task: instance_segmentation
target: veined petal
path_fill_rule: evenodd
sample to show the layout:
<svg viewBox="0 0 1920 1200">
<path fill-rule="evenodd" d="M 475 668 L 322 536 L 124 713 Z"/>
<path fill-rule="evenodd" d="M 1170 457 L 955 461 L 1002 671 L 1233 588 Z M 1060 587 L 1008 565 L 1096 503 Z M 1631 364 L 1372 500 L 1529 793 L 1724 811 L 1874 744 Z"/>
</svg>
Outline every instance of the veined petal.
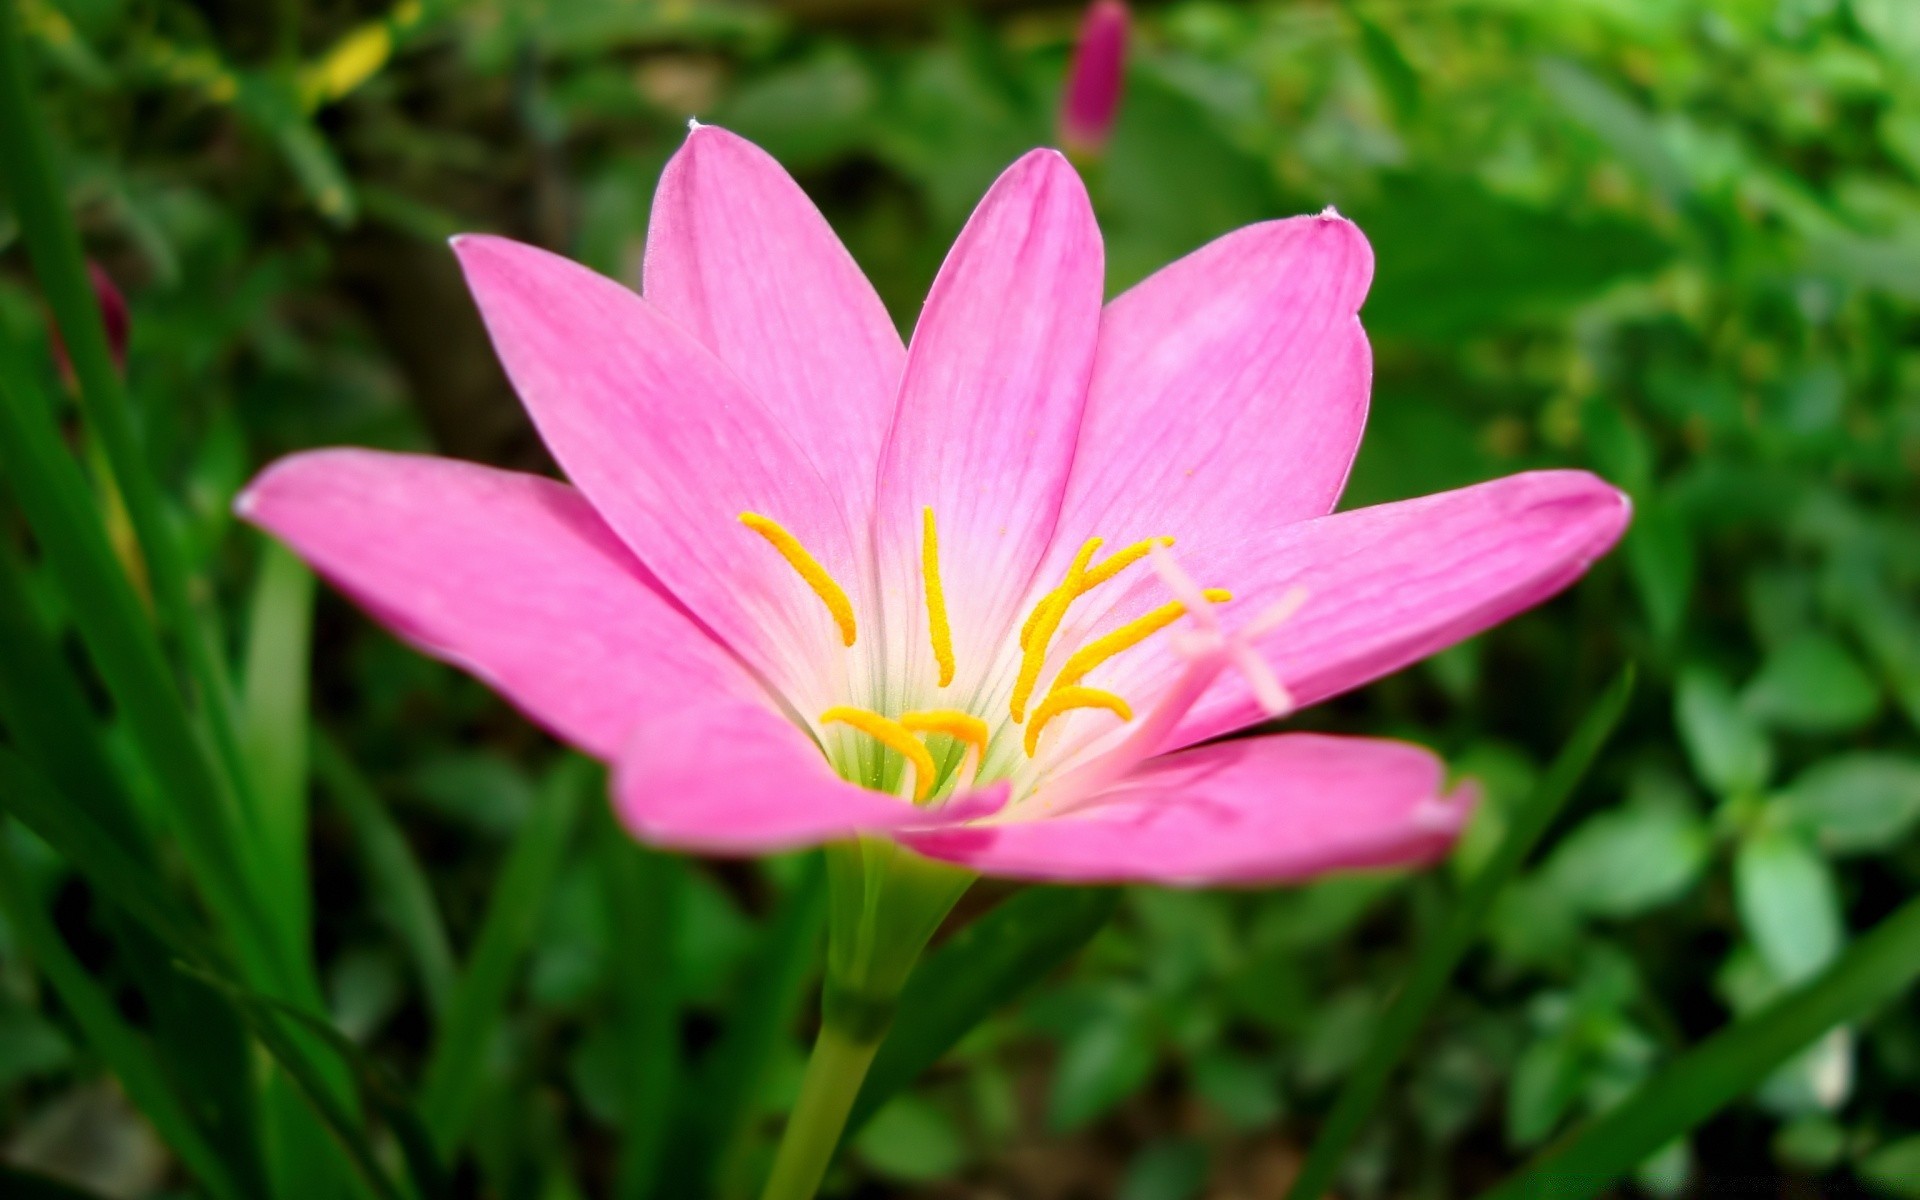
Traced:
<svg viewBox="0 0 1920 1200">
<path fill-rule="evenodd" d="M 939 828 L 999 810 L 1008 792 L 1004 783 L 935 808 L 919 808 L 906 800 L 857 786 L 834 775 L 819 747 L 797 726 L 765 705 L 725 700 L 705 704 L 696 699 L 639 727 L 618 760 L 614 784 L 616 810 L 627 829 L 641 840 L 664 847 L 706 854 L 747 855 L 775 852 L 873 833 Z"/>
<path fill-rule="evenodd" d="M 856 612 L 864 608 L 865 543 L 851 533 L 844 504 L 773 410 L 704 348 L 634 292 L 583 267 L 538 249 L 495 237 L 467 236 L 454 243 L 501 360 L 549 449 L 604 519 L 669 590 L 796 705 L 809 712 L 825 705 L 859 659 L 846 652 L 833 613 L 761 536 L 739 522 L 742 512 L 760 513 L 785 527 L 851 595 Z"/>
<path fill-rule="evenodd" d="M 1330 513 L 1346 480 L 1365 422 L 1371 374 L 1370 347 L 1356 315 L 1372 277 L 1373 256 L 1354 224 L 1330 213 L 1254 225 L 1227 235 L 1149 277 L 1107 306 L 1077 450 L 1051 557 L 1063 564 L 1086 537 L 1098 535 L 1118 546 L 1161 535 L 1189 541 L 1257 519 L 1267 526 Z"/>
<path fill-rule="evenodd" d="M 1304 879 L 1327 872 L 1426 863 L 1447 851 L 1473 809 L 1472 788 L 1443 792 L 1444 766 L 1431 752 L 1406 743 L 1306 734 L 1290 734 L 1225 742 L 1153 759 L 1109 792 L 1056 815 L 1047 815 L 1044 792 L 992 823 L 904 835 L 900 839 L 922 854 L 961 864 L 987 874 L 1027 879 L 1196 885 L 1269 883 Z"/>
<path fill-rule="evenodd" d="M 648 230 L 643 287 L 644 297 L 723 361 L 789 430 L 821 474 L 834 481 L 855 521 L 869 519 L 881 446 L 891 420 L 905 356 L 900 336 L 870 283 L 805 193 L 775 160 L 748 141 L 715 126 L 696 126 L 666 167 L 657 188 Z"/>
<path fill-rule="evenodd" d="M 1055 151 L 1033 151 L 1004 172 L 970 218 L 939 273 L 911 342 L 895 423 L 883 456 L 875 543 L 889 623 L 908 651 L 908 687 L 930 692 L 935 669 L 920 590 L 920 537 L 924 508 L 935 512 L 957 671 L 955 694 L 963 698 L 978 684 L 988 656 L 1000 647 L 1051 533 L 1072 458 L 1096 342 L 1104 269 L 1103 247 L 1085 189 L 1067 161 Z"/>
<path fill-rule="evenodd" d="M 598 757 L 612 757 L 636 725 L 677 708 L 691 696 L 754 698 L 765 694 L 742 666 L 653 585 L 639 563 L 575 489 L 547 479 L 438 458 L 345 449 L 301 453 L 269 467 L 235 502 L 240 515 L 284 541 L 319 571 L 411 643 L 480 677 L 553 733 Z"/>
<path fill-rule="evenodd" d="M 1458 490 L 1344 513 L 1174 550 L 1181 564 L 1193 577 L 1230 588 L 1234 599 L 1217 611 L 1224 626 L 1239 629 L 1298 588 L 1305 596 L 1295 613 L 1254 643 L 1298 705 L 1306 706 L 1376 679 L 1499 623 L 1563 590 L 1615 544 L 1628 522 L 1631 507 L 1625 495 L 1588 472 L 1559 470 L 1523 473 Z M 1087 682 L 1145 702 L 1179 675 L 1185 664 L 1168 638 L 1145 643 L 1090 673 Z M 1266 719 L 1240 674 L 1225 671 L 1168 743 L 1167 749 L 1199 741 Z M 1071 639 L 1110 627 L 1164 601 L 1164 585 L 1144 577 L 1116 594 L 1113 608 L 1102 612 L 1089 605 Z"/>
</svg>

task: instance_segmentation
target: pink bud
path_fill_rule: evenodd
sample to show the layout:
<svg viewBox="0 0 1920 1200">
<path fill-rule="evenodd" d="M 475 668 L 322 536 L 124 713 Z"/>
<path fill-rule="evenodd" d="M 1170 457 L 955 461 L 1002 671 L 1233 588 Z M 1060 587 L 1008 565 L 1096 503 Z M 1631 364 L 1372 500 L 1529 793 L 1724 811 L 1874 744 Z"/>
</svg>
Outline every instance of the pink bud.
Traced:
<svg viewBox="0 0 1920 1200">
<path fill-rule="evenodd" d="M 113 280 L 97 262 L 90 260 L 86 263 L 88 275 L 100 313 L 110 354 L 116 368 L 124 372 L 130 327 L 129 313 L 124 298 Z M 60 373 L 70 387 L 74 386 L 74 376 L 67 350 L 56 323 L 52 330 L 52 351 Z"/>
<path fill-rule="evenodd" d="M 1059 134 L 1062 145 L 1071 153 L 1091 156 L 1103 150 L 1111 134 L 1123 90 L 1129 15 L 1125 0 L 1094 0 L 1083 20 L 1066 83 L 1059 118 Z"/>
</svg>

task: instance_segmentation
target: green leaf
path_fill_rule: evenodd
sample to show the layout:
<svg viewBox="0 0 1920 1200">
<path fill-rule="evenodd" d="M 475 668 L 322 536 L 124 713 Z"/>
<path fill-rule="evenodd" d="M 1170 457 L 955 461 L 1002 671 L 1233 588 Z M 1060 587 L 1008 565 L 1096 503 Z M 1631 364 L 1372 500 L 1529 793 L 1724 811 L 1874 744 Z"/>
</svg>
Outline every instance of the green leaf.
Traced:
<svg viewBox="0 0 1920 1200">
<path fill-rule="evenodd" d="M 827 903 L 824 863 L 818 854 L 808 856 L 801 878 L 791 886 L 755 948 L 724 1019 L 720 1039 L 700 1067 L 691 1094 L 700 1101 L 684 1107 L 687 1128 L 676 1139 L 669 1175 L 685 1195 L 720 1194 L 711 1181 L 730 1164 L 742 1162 L 754 1115 L 753 1101 L 764 1084 L 777 1049 L 788 1039 L 806 987 L 816 968 Z"/>
<path fill-rule="evenodd" d="M 1768 655 L 1758 675 L 1751 681 L 1740 699 L 1744 709 L 1775 727 L 1810 733 L 1843 733 L 1862 727 L 1879 712 L 1882 697 L 1874 681 L 1838 641 L 1825 635 L 1809 633 L 1790 640 Z"/>
<path fill-rule="evenodd" d="M 508 997 L 543 910 L 543 904 L 562 861 L 583 796 L 596 785 L 599 776 L 585 760 L 569 759 L 554 772 L 503 868 L 470 957 L 450 999 L 427 1062 L 420 1091 L 419 1107 L 435 1146 L 445 1155 L 458 1144 L 480 1099 L 481 1081 L 494 1034 L 501 1022 Z"/>
<path fill-rule="evenodd" d="M 71 953 L 38 902 L 24 887 L 25 876 L 8 847 L 5 822 L 0 820 L 0 906 L 23 951 L 39 967 L 88 1043 L 124 1086 L 128 1094 L 193 1175 L 219 1200 L 240 1200 L 245 1194 L 231 1169 L 205 1137 L 147 1044 L 121 1017 L 113 997 Z M 0 795 L 13 802 L 21 789 L 42 790 L 39 782 L 17 772 L 0 781 Z"/>
<path fill-rule="evenodd" d="M 1144 1084 L 1157 1062 L 1157 1046 L 1149 1011 L 1141 1004 L 1131 1003 L 1111 1005 L 1072 1032 L 1061 1047 L 1048 1102 L 1047 1120 L 1050 1130 L 1062 1132 L 1080 1128 L 1108 1111 Z"/>
<path fill-rule="evenodd" d="M 1920 759 L 1864 750 L 1826 760 L 1801 773 L 1776 799 L 1793 823 L 1816 838 L 1823 849 L 1840 854 L 1886 851 L 1897 845 L 1920 820 Z"/>
<path fill-rule="evenodd" d="M 612 956 L 613 1032 L 621 1063 L 622 1144 L 617 1194 L 627 1200 L 639 1200 L 654 1191 L 674 1110 L 681 1072 L 680 1053 L 681 982 L 676 937 L 688 887 L 687 870 L 683 860 L 636 844 L 610 817 L 600 821 L 599 872 L 615 952 Z"/>
<path fill-rule="evenodd" d="M 1633 684 L 1633 670 L 1628 667 L 1593 705 L 1531 794 L 1515 812 L 1507 834 L 1490 860 L 1470 881 L 1440 930 L 1422 949 L 1400 993 L 1376 1025 L 1364 1057 L 1345 1083 L 1301 1170 L 1287 1194 L 1287 1200 L 1316 1200 L 1328 1189 L 1342 1161 L 1461 958 L 1479 938 L 1494 903 L 1575 790 L 1623 715 Z"/>
<path fill-rule="evenodd" d="M 439 1018 L 444 1015 L 456 974 L 450 942 L 425 873 L 401 829 L 378 796 L 329 735 L 316 730 L 315 767 L 319 777 L 347 815 L 360 844 L 361 857 L 370 882 L 375 909 L 407 947 L 431 1011 Z"/>
<path fill-rule="evenodd" d="M 893 1179 L 922 1183 L 949 1177 L 965 1163 L 967 1149 L 951 1117 L 937 1106 L 914 1095 L 899 1096 L 877 1113 L 853 1144 L 860 1158 L 877 1173 Z"/>
<path fill-rule="evenodd" d="M 1153 1142 L 1142 1148 L 1129 1165 L 1115 1200 L 1192 1200 L 1200 1195 L 1207 1180 L 1209 1157 L 1206 1145 L 1201 1141 L 1185 1139 L 1169 1139 Z"/>
<path fill-rule="evenodd" d="M 1481 1196 L 1481 1200 L 1524 1200 L 1549 1194 L 1563 1200 L 1582 1200 L 1595 1195 L 1677 1137 L 1693 1129 L 1757 1085 L 1772 1070 L 1831 1029 L 1861 1019 L 1878 1006 L 1905 992 L 1920 974 L 1920 899 L 1911 900 L 1857 941 L 1831 968 L 1758 1012 L 1722 1030 L 1659 1071 L 1628 1099 L 1553 1145 L 1521 1171 Z"/>
<path fill-rule="evenodd" d="M 327 1047 L 358 1083 L 361 1094 L 387 1122 L 401 1150 L 415 1187 L 424 1200 L 440 1200 L 447 1195 L 449 1183 L 425 1126 L 395 1079 L 328 1021 L 279 1000 L 249 990 L 217 974 L 184 967 L 191 974 L 228 995 L 277 1064 L 283 1068 L 343 1151 L 359 1177 L 384 1200 L 405 1200 L 406 1195 L 387 1174 L 368 1131 L 338 1095 L 328 1075 L 306 1052 L 307 1044 Z M 293 1037 L 282 1022 L 291 1022 L 305 1037 Z"/>
<path fill-rule="evenodd" d="M 1694 814 L 1675 804 L 1643 802 L 1595 814 L 1569 835 L 1556 847 L 1543 870 L 1551 885 L 1581 911 L 1605 917 L 1628 917 L 1656 908 L 1678 897 L 1694 883 L 1707 859 L 1711 841 L 1706 827 Z"/>
<path fill-rule="evenodd" d="M 1786 830 L 1771 830 L 1752 835 L 1741 844 L 1734 863 L 1735 896 L 1743 924 L 1770 970 L 1785 982 L 1796 982 L 1814 974 L 1831 962 L 1844 941 L 1845 933 L 1835 883 L 1827 863 L 1799 837 Z"/>
<path fill-rule="evenodd" d="M 1910 1135 L 1882 1146 L 1862 1158 L 1857 1167 L 1857 1172 L 1863 1179 L 1889 1195 L 1920 1200 L 1920 1135 Z"/>
<path fill-rule="evenodd" d="M 1681 673 L 1676 692 L 1676 722 L 1693 767 L 1702 781 L 1722 795 L 1743 795 L 1764 787 L 1773 770 L 1772 747 L 1764 732 L 1741 709 L 1722 678 L 1703 668 L 1693 667 Z"/>
<path fill-rule="evenodd" d="M 1035 888 L 1013 896 L 947 941 L 917 966 L 903 991 L 892 1030 L 882 1044 L 849 1118 L 848 1128 L 855 1131 L 885 1103 L 942 1056 L 989 1013 L 1010 1002 L 1082 948 L 1106 923 L 1118 905 L 1119 893 L 1113 889 Z"/>
<path fill-rule="evenodd" d="M 265 540 L 251 606 L 248 642 L 243 666 L 241 752 L 253 784 L 249 798 L 256 804 L 255 822 L 272 866 L 266 876 L 275 886 L 276 903 L 293 939 L 304 944 L 310 927 L 308 869 L 308 707 L 314 575 L 292 552 L 275 542 Z"/>
</svg>

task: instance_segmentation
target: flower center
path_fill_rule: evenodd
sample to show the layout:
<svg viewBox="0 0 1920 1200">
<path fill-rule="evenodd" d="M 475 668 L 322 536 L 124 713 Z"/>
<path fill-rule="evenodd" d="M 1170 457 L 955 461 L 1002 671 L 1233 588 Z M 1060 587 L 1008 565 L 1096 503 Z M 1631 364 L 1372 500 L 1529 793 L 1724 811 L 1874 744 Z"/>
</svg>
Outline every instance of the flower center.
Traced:
<svg viewBox="0 0 1920 1200">
<path fill-rule="evenodd" d="M 1061 581 L 1037 600 L 1018 631 L 1019 663 L 1006 710 L 1014 725 L 1025 727 L 1019 742 L 1029 760 L 1038 754 L 1043 732 L 1061 715 L 1080 710 L 1103 710 L 1127 724 L 1134 720 L 1133 708 L 1124 696 L 1083 683 L 1096 668 L 1169 627 L 1189 612 L 1189 599 L 1217 605 L 1233 598 L 1226 589 L 1205 589 L 1187 600 L 1175 599 L 1082 644 L 1064 660 L 1043 692 L 1038 688 L 1057 634 L 1073 602 L 1120 576 L 1128 568 L 1174 544 L 1170 536 L 1135 542 L 1095 562 L 1104 539 L 1093 537 L 1079 548 Z M 822 726 L 845 725 L 900 756 L 908 770 L 901 778 L 902 794 L 924 804 L 939 790 L 957 793 L 971 788 L 984 764 L 994 734 L 987 720 L 958 708 L 934 708 L 906 711 L 894 716 L 851 705 L 834 705 L 817 717 Z M 846 591 L 788 530 L 767 516 L 743 511 L 740 522 L 765 540 L 812 590 L 834 619 L 846 648 L 856 643 L 858 623 Z M 931 507 L 923 509 L 920 561 L 927 623 L 940 689 L 953 685 L 957 666 L 941 571 L 935 515 Z M 924 737 L 943 734 L 962 750 L 959 765 L 945 777 Z"/>
</svg>

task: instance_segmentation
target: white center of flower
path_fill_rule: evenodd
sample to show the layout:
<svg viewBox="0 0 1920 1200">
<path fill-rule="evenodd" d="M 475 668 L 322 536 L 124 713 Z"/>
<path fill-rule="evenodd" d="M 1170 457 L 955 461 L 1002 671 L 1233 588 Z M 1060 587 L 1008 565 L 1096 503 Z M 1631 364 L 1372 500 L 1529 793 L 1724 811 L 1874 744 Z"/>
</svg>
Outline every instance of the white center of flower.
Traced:
<svg viewBox="0 0 1920 1200">
<path fill-rule="evenodd" d="M 1078 710 L 1103 710 L 1127 724 L 1134 720 L 1133 706 L 1121 695 L 1083 683 L 1094 669 L 1173 625 L 1197 605 L 1201 610 L 1232 599 L 1227 590 L 1187 588 L 1192 594 L 1179 597 L 1080 645 L 1059 667 L 1043 692 L 1038 688 L 1052 644 L 1071 605 L 1151 555 L 1161 559 L 1173 538 L 1147 538 L 1094 561 L 1104 539 L 1095 537 L 1080 546 L 1061 581 L 1037 600 L 1019 631 L 1019 670 L 1007 702 L 1007 716 L 1023 730 L 1020 745 L 1029 760 L 1038 753 L 1044 732 L 1057 717 Z M 919 804 L 967 790 L 979 781 L 994 729 L 986 718 L 958 708 L 925 708 L 891 714 L 838 704 L 818 715 L 820 725 L 846 725 L 898 755 L 908 769 L 901 777 L 901 791 Z M 849 595 L 791 533 L 773 519 L 746 511 L 738 520 L 769 543 L 817 596 L 833 617 L 846 647 L 855 645 L 859 628 Z M 943 690 L 954 682 L 956 665 L 941 573 L 935 515 L 930 507 L 923 510 L 921 562 L 928 633 Z M 844 777 L 863 783 L 855 763 L 834 763 Z M 929 748 L 929 738 L 942 738 L 939 756 Z"/>
</svg>

